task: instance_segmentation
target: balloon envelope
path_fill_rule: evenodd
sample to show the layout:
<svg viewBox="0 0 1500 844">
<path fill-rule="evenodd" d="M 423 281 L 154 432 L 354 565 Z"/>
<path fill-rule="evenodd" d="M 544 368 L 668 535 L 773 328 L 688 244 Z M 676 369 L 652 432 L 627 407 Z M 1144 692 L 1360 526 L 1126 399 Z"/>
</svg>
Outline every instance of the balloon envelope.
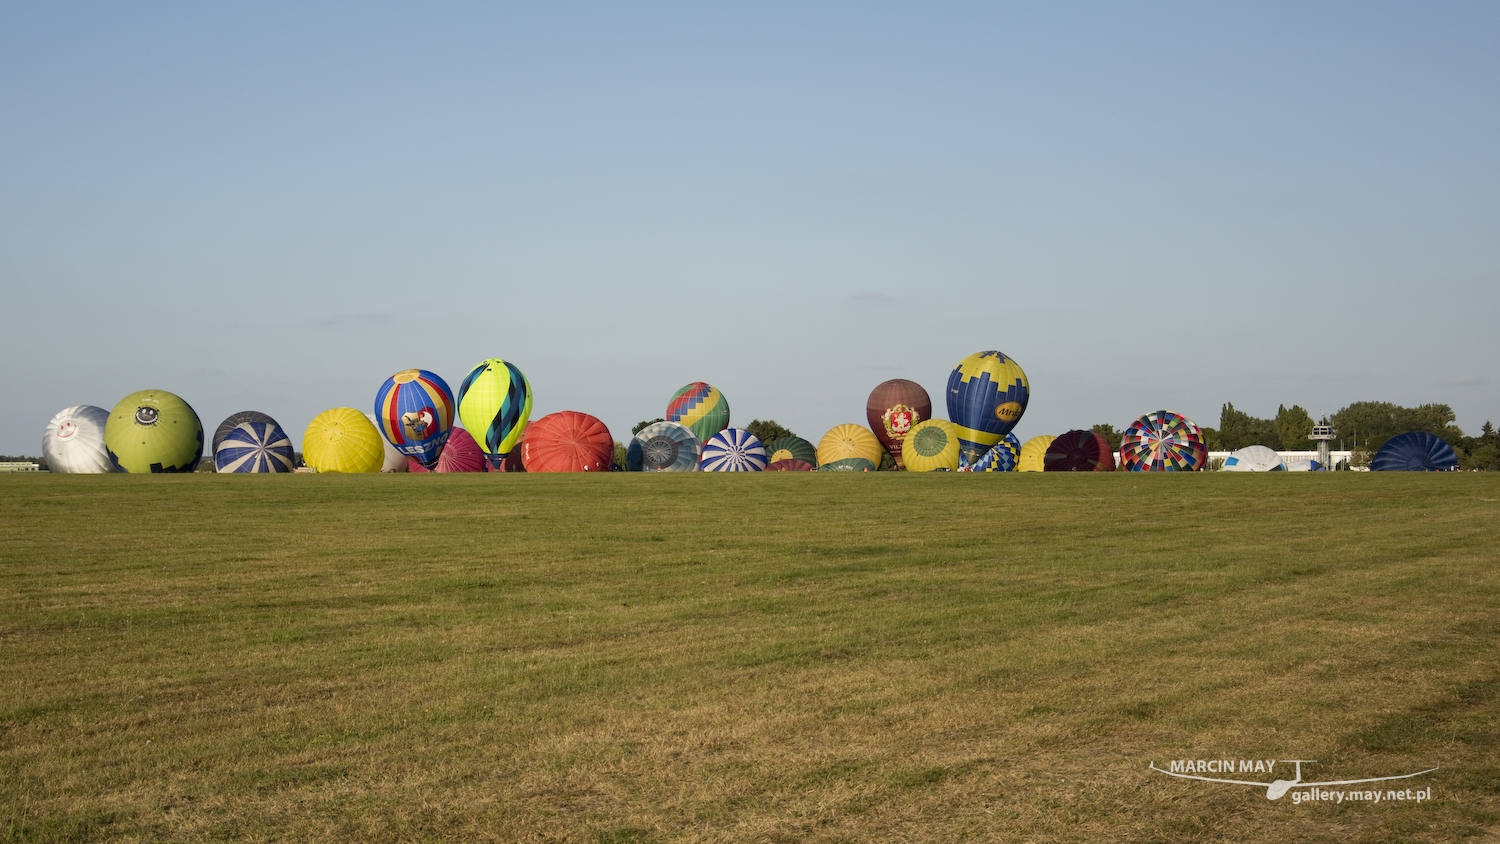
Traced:
<svg viewBox="0 0 1500 844">
<path fill-rule="evenodd" d="M 766 471 L 814 471 L 817 467 L 806 461 L 793 458 L 785 458 L 769 463 L 766 467 Z"/>
<path fill-rule="evenodd" d="M 204 431 L 196 412 L 180 397 L 163 390 L 143 390 L 124 397 L 111 411 L 105 430 L 105 442 L 111 461 L 123 471 L 131 473 L 177 473 L 194 471 L 203 454 Z"/>
<path fill-rule="evenodd" d="M 998 443 L 970 468 L 975 472 L 1010 472 L 1015 470 L 1018 454 L 1018 449 L 1014 448 L 1011 443 L 1003 440 Z"/>
<path fill-rule="evenodd" d="M 1058 437 L 1050 444 L 1044 456 L 1044 471 L 1113 471 L 1115 467 L 1114 453 L 1107 440 L 1092 431 L 1072 430 Z"/>
<path fill-rule="evenodd" d="M 57 413 L 45 427 L 43 441 L 43 455 L 51 472 L 87 474 L 112 473 L 121 471 L 110 459 L 105 443 L 105 427 L 110 414 L 107 410 L 93 406 L 81 405 L 67 408 Z"/>
<path fill-rule="evenodd" d="M 521 444 L 522 459 L 526 472 L 610 472 L 613 459 L 613 438 L 603 422 L 590 415 L 574 411 L 561 411 L 543 417 L 529 424 Z"/>
<path fill-rule="evenodd" d="M 1130 425 L 1122 435 L 1120 450 L 1123 468 L 1130 471 L 1199 471 L 1205 469 L 1208 461 L 1206 440 L 1201 429 L 1189 418 L 1170 410 L 1159 410 L 1142 416 Z"/>
<path fill-rule="evenodd" d="M 466 375 L 459 389 L 457 400 L 459 415 L 465 427 L 475 434 L 478 444 L 492 468 L 498 469 L 504 459 L 518 444 L 530 417 L 533 398 L 529 382 L 515 365 L 497 357 L 480 362 Z"/>
<path fill-rule="evenodd" d="M 450 432 L 450 436 L 435 466 L 431 469 L 426 468 L 412 458 L 407 458 L 410 472 L 425 473 L 485 472 L 487 465 L 486 456 L 469 432 L 463 428 L 456 427 Z"/>
<path fill-rule="evenodd" d="M 380 471 L 384 458 L 384 450 L 380 433 L 364 414 L 357 410 L 345 407 L 327 410 L 321 413 L 310 422 L 303 438 L 303 455 L 305 464 L 319 473 L 374 473 Z"/>
<path fill-rule="evenodd" d="M 704 382 L 692 382 L 676 392 L 670 401 L 664 414 L 666 421 L 677 422 L 688 426 L 702 443 L 711 437 L 728 426 L 730 419 L 730 409 L 726 399 L 718 389 Z"/>
<path fill-rule="evenodd" d="M 904 440 L 902 447 L 906 470 L 916 472 L 927 472 L 944 469 L 951 471 L 958 468 L 960 444 L 957 426 L 948 421 L 929 419 L 915 425 Z"/>
<path fill-rule="evenodd" d="M 381 437 L 381 441 L 383 448 L 383 460 L 379 472 L 384 473 L 408 472 L 411 460 L 399 451 L 388 441 Z M 380 423 L 378 418 L 374 414 L 366 413 L 365 415 L 378 432 Z"/>
<path fill-rule="evenodd" d="M 883 382 L 874 389 L 867 400 L 867 418 L 870 428 L 895 461 L 898 468 L 904 467 L 902 454 L 904 439 L 915 425 L 932 417 L 931 399 L 925 389 L 915 382 L 904 379 L 894 379 Z"/>
<path fill-rule="evenodd" d="M 453 427 L 455 403 L 452 393 L 445 381 L 434 373 L 419 369 L 408 369 L 394 374 L 383 383 L 376 396 L 375 414 L 379 420 L 380 433 L 399 451 L 428 468 L 434 467 Z"/>
<path fill-rule="evenodd" d="M 1025 472 L 1039 472 L 1044 471 L 1044 457 L 1047 449 L 1056 438 L 1050 435 L 1039 435 L 1028 440 L 1022 445 L 1017 462 L 1016 471 Z"/>
<path fill-rule="evenodd" d="M 796 436 L 786 436 L 777 438 L 766 444 L 769 461 L 774 462 L 790 459 L 797 460 L 812 464 L 815 469 L 817 464 L 816 449 L 809 441 Z"/>
<path fill-rule="evenodd" d="M 874 471 L 878 468 L 884 450 L 879 441 L 871 431 L 853 423 L 836 426 L 827 432 L 819 442 L 816 455 L 819 468 L 834 471 Z"/>
<path fill-rule="evenodd" d="M 1029 401 L 1029 383 L 1023 370 L 1014 360 L 997 351 L 990 350 L 973 354 L 960 361 L 950 374 L 947 386 L 947 406 L 949 418 L 959 429 L 961 465 L 967 465 L 976 461 L 1004 435 L 1013 429 L 1022 416 Z"/>
<path fill-rule="evenodd" d="M 719 432 L 704 443 L 701 463 L 702 471 L 727 472 L 762 471 L 768 463 L 766 450 L 758 438 L 746 430 L 732 427 Z"/>
<path fill-rule="evenodd" d="M 1314 472 L 1325 471 L 1325 468 L 1316 460 L 1305 458 L 1292 460 L 1284 463 L 1284 470 L 1288 472 Z"/>
<path fill-rule="evenodd" d="M 1253 445 L 1237 450 L 1229 455 L 1221 468 L 1221 471 L 1252 472 L 1282 471 L 1284 467 L 1281 457 L 1274 450 L 1262 445 Z"/>
<path fill-rule="evenodd" d="M 1433 434 L 1419 431 L 1411 431 L 1396 436 L 1387 441 L 1372 459 L 1370 471 L 1445 471 L 1455 469 L 1458 463 L 1456 454 L 1449 444 Z"/>
<path fill-rule="evenodd" d="M 679 423 L 663 421 L 651 424 L 637 433 L 627 448 L 627 467 L 628 471 L 667 472 L 687 472 L 698 471 L 702 450 L 702 444 L 692 430 Z"/>
<path fill-rule="evenodd" d="M 274 419 L 265 414 L 253 411 L 246 411 L 232 415 L 216 429 L 213 456 L 216 471 L 223 473 L 278 473 L 294 471 L 296 463 L 295 450 L 287 433 Z"/>
</svg>

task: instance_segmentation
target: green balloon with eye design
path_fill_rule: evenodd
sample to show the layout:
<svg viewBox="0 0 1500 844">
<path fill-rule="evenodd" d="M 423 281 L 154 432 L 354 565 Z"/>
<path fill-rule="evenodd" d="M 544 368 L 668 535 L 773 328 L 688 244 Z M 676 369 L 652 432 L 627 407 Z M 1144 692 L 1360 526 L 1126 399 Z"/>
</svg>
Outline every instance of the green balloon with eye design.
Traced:
<svg viewBox="0 0 1500 844">
<path fill-rule="evenodd" d="M 126 396 L 114 406 L 105 425 L 104 441 L 110 462 L 122 471 L 135 474 L 194 472 L 202 455 L 205 437 L 201 421 L 191 406 L 175 394 L 162 390 L 143 390 Z"/>
</svg>

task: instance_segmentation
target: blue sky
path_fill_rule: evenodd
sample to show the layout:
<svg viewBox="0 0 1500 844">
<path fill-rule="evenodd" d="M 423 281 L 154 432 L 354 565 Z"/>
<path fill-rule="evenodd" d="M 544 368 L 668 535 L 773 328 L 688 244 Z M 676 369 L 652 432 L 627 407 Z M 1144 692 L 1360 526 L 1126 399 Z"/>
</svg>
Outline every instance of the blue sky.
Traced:
<svg viewBox="0 0 1500 844">
<path fill-rule="evenodd" d="M 969 352 L 999 348 L 1027 368 L 1034 394 L 1017 431 L 1023 438 L 1173 408 L 1213 426 L 1225 400 L 1257 416 L 1297 402 L 1317 414 L 1357 400 L 1451 403 L 1466 431 L 1500 415 L 1500 49 L 1500 5 L 1480 4 L 762 4 L 443 6 L 189 4 L 8 5 L 0 29 L 0 279 L 7 321 L 0 338 L 0 453 L 38 454 L 46 420 L 69 404 L 111 405 L 134 389 L 165 388 L 186 397 L 210 429 L 231 412 L 256 408 L 279 418 L 297 441 L 311 416 L 334 405 L 369 409 L 385 376 L 418 365 L 457 383 L 483 357 L 514 360 L 532 379 L 538 414 L 570 408 L 596 414 L 623 440 L 634 422 L 659 416 L 676 388 L 703 379 L 725 391 L 737 423 L 772 417 L 814 441 L 836 423 L 863 420 L 867 392 L 887 377 L 916 379 L 941 403 L 948 371 Z"/>
</svg>

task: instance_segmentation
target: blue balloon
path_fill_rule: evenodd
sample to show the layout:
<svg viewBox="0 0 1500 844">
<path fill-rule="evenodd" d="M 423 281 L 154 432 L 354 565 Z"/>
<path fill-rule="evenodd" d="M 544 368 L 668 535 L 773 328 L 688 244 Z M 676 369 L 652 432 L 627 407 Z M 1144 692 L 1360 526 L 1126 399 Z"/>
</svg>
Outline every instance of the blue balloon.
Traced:
<svg viewBox="0 0 1500 844">
<path fill-rule="evenodd" d="M 1427 432 L 1410 431 L 1389 439 L 1372 459 L 1370 470 L 1375 471 L 1448 471 L 1457 467 L 1458 462 L 1455 452 L 1449 444 L 1440 438 Z"/>
</svg>

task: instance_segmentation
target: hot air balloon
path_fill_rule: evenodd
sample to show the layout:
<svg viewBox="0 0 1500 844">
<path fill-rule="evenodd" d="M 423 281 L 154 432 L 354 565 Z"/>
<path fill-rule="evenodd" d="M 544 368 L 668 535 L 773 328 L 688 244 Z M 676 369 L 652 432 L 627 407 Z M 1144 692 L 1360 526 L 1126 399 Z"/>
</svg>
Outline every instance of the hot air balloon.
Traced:
<svg viewBox="0 0 1500 844">
<path fill-rule="evenodd" d="M 383 449 L 383 458 L 382 465 L 379 471 L 383 473 L 403 473 L 409 471 L 410 459 L 398 450 L 388 441 L 380 437 Z M 378 432 L 380 424 L 379 420 L 374 414 L 366 413 L 365 415 Z"/>
<path fill-rule="evenodd" d="M 704 443 L 701 461 L 702 472 L 728 472 L 761 471 L 768 464 L 766 450 L 760 440 L 747 430 L 731 427 L 717 433 Z"/>
<path fill-rule="evenodd" d="M 702 444 L 691 429 L 679 423 L 663 421 L 651 424 L 637 433 L 627 448 L 627 467 L 629 471 L 666 472 L 687 472 L 698 471 L 702 450 Z"/>
<path fill-rule="evenodd" d="M 1021 448 L 1017 464 L 1016 471 L 1023 472 L 1039 472 L 1044 471 L 1044 456 L 1048 448 L 1056 438 L 1050 435 L 1039 435 L 1026 441 Z"/>
<path fill-rule="evenodd" d="M 105 443 L 111 462 L 123 471 L 131 473 L 169 473 L 194 472 L 203 453 L 204 431 L 196 412 L 180 397 L 163 390 L 143 390 L 124 397 L 111 411 L 105 427 Z"/>
<path fill-rule="evenodd" d="M 478 434 L 476 438 L 491 467 L 498 470 L 506 455 L 517 446 L 529 419 L 532 407 L 532 392 L 528 381 L 515 365 L 498 358 L 492 358 L 479 363 L 465 377 L 460 387 L 457 399 L 459 415 L 465 427 Z"/>
<path fill-rule="evenodd" d="M 409 369 L 397 373 L 386 380 L 377 393 L 375 408 L 381 434 L 399 451 L 430 469 L 434 467 L 448 438 L 453 425 L 455 404 L 451 390 L 441 377 L 427 370 Z"/>
<path fill-rule="evenodd" d="M 902 454 L 903 440 L 915 425 L 932 417 L 931 399 L 925 389 L 915 382 L 904 379 L 892 379 L 882 383 L 873 390 L 867 401 L 867 418 L 871 429 L 887 451 L 892 455 L 898 468 L 904 468 Z"/>
<path fill-rule="evenodd" d="M 962 360 L 950 374 L 947 387 L 947 405 L 949 418 L 959 429 L 961 465 L 967 465 L 976 461 L 1004 435 L 1012 430 L 1023 415 L 1029 400 L 1029 383 L 1024 372 L 1016 362 L 996 350 L 974 353 Z"/>
<path fill-rule="evenodd" d="M 1284 471 L 1291 472 L 1319 472 L 1327 470 L 1317 461 L 1312 459 L 1303 458 L 1284 462 Z"/>
<path fill-rule="evenodd" d="M 319 473 L 376 473 L 381 471 L 385 453 L 381 434 L 365 415 L 352 408 L 343 407 L 327 410 L 314 417 L 305 432 L 303 442 L 303 455 L 305 464 Z"/>
<path fill-rule="evenodd" d="M 1044 471 L 1113 471 L 1115 467 L 1114 453 L 1108 441 L 1092 431 L 1072 430 L 1058 437 L 1050 444 L 1044 455 Z"/>
<path fill-rule="evenodd" d="M 67 408 L 57 413 L 49 422 L 44 430 L 43 455 L 51 472 L 85 474 L 112 473 L 120 471 L 110 459 L 104 440 L 105 427 L 110 414 L 107 410 L 94 406 L 82 405 Z"/>
<path fill-rule="evenodd" d="M 604 423 L 590 415 L 574 411 L 562 411 L 547 415 L 529 424 L 521 445 L 523 464 L 527 472 L 609 472 L 613 461 L 613 438 Z"/>
<path fill-rule="evenodd" d="M 675 393 L 664 414 L 666 421 L 677 422 L 689 427 L 701 442 L 706 442 L 710 437 L 729 426 L 730 409 L 726 399 L 718 389 L 704 382 L 692 382 Z"/>
<path fill-rule="evenodd" d="M 766 467 L 766 471 L 815 471 L 817 467 L 806 461 L 794 458 L 785 458 L 769 463 Z"/>
<path fill-rule="evenodd" d="M 856 424 L 843 424 L 835 427 L 826 433 L 819 443 L 816 454 L 819 470 L 836 471 L 874 471 L 878 469 L 884 450 L 879 441 L 871 431 Z"/>
<path fill-rule="evenodd" d="M 969 469 L 974 472 L 1010 472 L 1015 470 L 1019 452 L 1011 443 L 1003 440 L 993 447 Z"/>
<path fill-rule="evenodd" d="M 1371 471 L 1447 471 L 1456 468 L 1458 463 L 1455 452 L 1447 442 L 1429 432 L 1411 431 L 1396 436 L 1387 441 L 1373 457 L 1370 466 Z"/>
<path fill-rule="evenodd" d="M 1189 418 L 1170 410 L 1160 410 L 1142 416 L 1128 427 L 1122 436 L 1120 453 L 1124 469 L 1131 471 L 1201 471 L 1208 465 L 1207 446 L 1202 430 Z"/>
<path fill-rule="evenodd" d="M 1252 445 L 1233 452 L 1225 460 L 1221 470 L 1236 472 L 1264 472 L 1284 470 L 1283 461 L 1276 451 L 1262 445 Z"/>
<path fill-rule="evenodd" d="M 215 431 L 213 457 L 216 471 L 223 473 L 273 473 L 292 472 L 296 466 L 295 450 L 289 436 L 275 420 L 266 414 L 253 411 L 245 411 L 231 415 Z"/>
<path fill-rule="evenodd" d="M 817 464 L 816 449 L 811 443 L 799 437 L 793 436 L 785 436 L 774 439 L 766 445 L 769 461 L 774 462 L 789 459 L 794 459 L 812 464 L 815 468 Z"/>
<path fill-rule="evenodd" d="M 951 471 L 958 468 L 960 443 L 958 429 L 953 423 L 942 420 L 929 419 L 916 424 L 907 435 L 902 445 L 902 452 L 905 457 L 905 469 L 912 472 Z"/>
<path fill-rule="evenodd" d="M 410 472 L 417 473 L 474 473 L 487 471 L 488 462 L 485 455 L 468 431 L 460 427 L 454 427 L 450 433 L 450 437 L 433 469 L 426 468 L 412 458 L 407 458 Z"/>
</svg>

